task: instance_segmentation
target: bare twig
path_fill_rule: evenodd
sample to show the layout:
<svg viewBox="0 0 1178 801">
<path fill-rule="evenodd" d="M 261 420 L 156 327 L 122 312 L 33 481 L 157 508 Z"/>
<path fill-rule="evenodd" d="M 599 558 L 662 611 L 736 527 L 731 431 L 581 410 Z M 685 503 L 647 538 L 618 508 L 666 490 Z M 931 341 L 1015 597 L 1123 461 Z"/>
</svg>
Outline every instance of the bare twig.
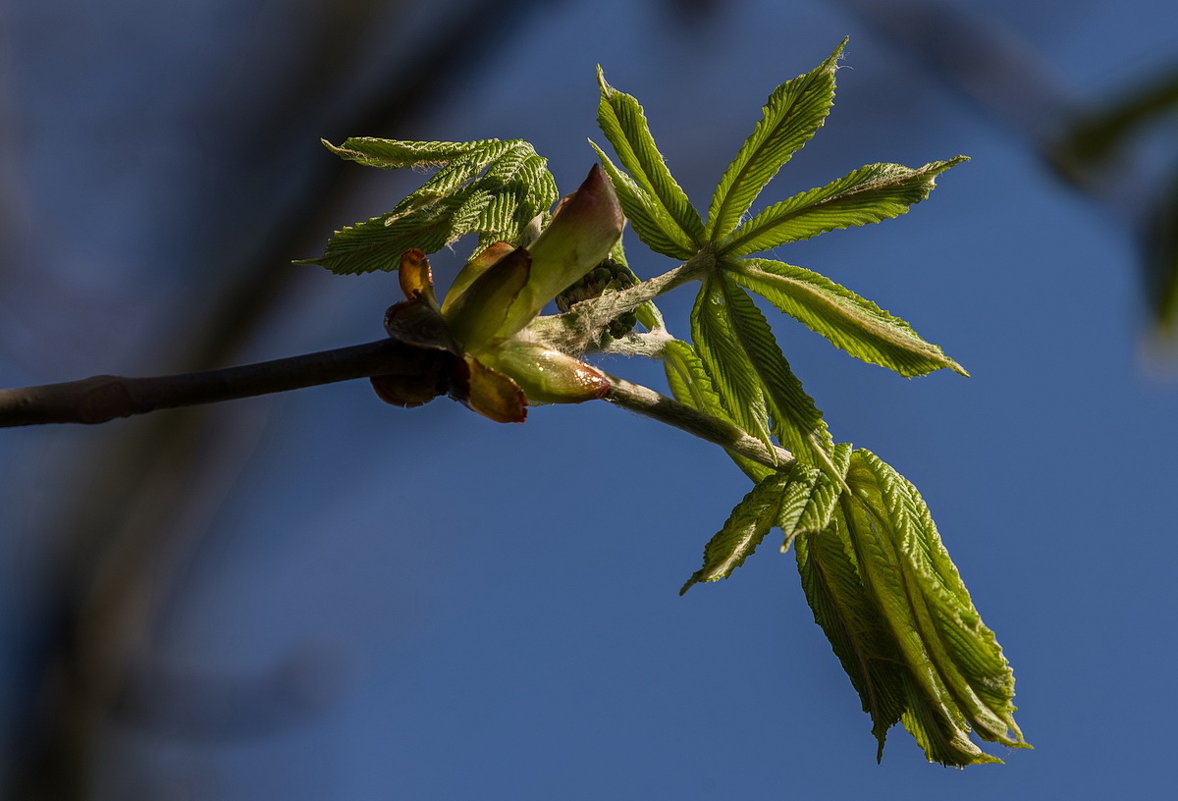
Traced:
<svg viewBox="0 0 1178 801">
<path fill-rule="evenodd" d="M 137 378 L 103 375 L 61 383 L 0 390 L 0 427 L 69 423 L 94 424 L 164 409 L 232 400 L 379 375 L 422 375 L 439 352 L 415 347 L 391 338 L 368 343 L 242 366 L 168 376 Z M 611 387 L 605 399 L 617 405 L 692 434 L 775 470 L 792 462 L 794 457 L 782 448 L 770 448 L 735 425 L 685 405 L 648 388 L 611 376 Z"/>
<path fill-rule="evenodd" d="M 136 378 L 103 375 L 62 383 L 0 390 L 0 427 L 64 423 L 102 423 L 118 418 L 164 409 L 230 400 L 383 374 L 419 374 L 431 352 L 419 350 L 391 338 L 364 344 L 242 366 L 162 377 Z"/>
</svg>

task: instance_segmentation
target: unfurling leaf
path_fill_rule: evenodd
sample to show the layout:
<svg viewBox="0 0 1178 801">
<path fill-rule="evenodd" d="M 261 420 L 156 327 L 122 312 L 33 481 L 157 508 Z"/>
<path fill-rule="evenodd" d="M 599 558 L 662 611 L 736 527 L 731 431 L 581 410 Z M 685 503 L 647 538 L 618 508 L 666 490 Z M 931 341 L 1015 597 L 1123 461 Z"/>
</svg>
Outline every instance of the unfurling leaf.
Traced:
<svg viewBox="0 0 1178 801">
<path fill-rule="evenodd" d="M 602 69 L 598 66 L 598 78 L 601 96 L 597 114 L 599 126 L 613 147 L 630 178 L 630 182 L 617 188 L 628 217 L 640 217 L 653 224 L 666 240 L 659 245 L 670 243 L 672 252 L 665 254 L 677 258 L 687 258 L 694 254 L 704 240 L 704 226 L 701 218 L 671 174 L 651 135 L 643 110 L 635 98 L 611 87 L 606 81 Z M 617 185 L 620 173 L 597 146 L 593 145 Z M 634 216 L 627 204 L 638 207 Z"/>
<path fill-rule="evenodd" d="M 773 526 L 782 529 L 785 535 L 784 551 L 798 535 L 820 532 L 828 526 L 842 490 L 842 478 L 849 466 L 852 449 L 848 443 L 835 446 L 832 458 L 839 473 L 836 477 L 795 460 L 787 469 L 766 474 L 733 510 L 721 530 L 714 535 L 705 547 L 702 567 L 694 573 L 679 592 L 684 593 L 694 584 L 725 579 L 752 554 Z"/>
<path fill-rule="evenodd" d="M 665 370 L 672 395 L 680 402 L 728 422 L 739 425 L 734 415 L 728 411 L 723 402 L 695 349 L 688 343 L 676 340 L 667 344 L 663 354 Z M 728 451 L 730 457 L 750 479 L 756 482 L 775 471 L 768 467 L 738 454 Z"/>
<path fill-rule="evenodd" d="M 726 239 L 766 185 L 790 159 L 822 126 L 833 102 L 835 84 L 834 73 L 846 42 L 845 39 L 828 59 L 812 71 L 781 84 L 772 92 L 763 108 L 763 115 L 725 172 L 713 195 L 709 208 L 706 231 L 710 241 L 718 245 Z"/>
<path fill-rule="evenodd" d="M 777 520 L 782 498 L 782 493 L 789 482 L 791 469 L 773 473 L 760 480 L 733 510 L 720 531 L 714 535 L 705 547 L 703 566 L 690 577 L 680 590 L 681 596 L 696 583 L 715 581 L 726 578 L 751 555 Z"/>
<path fill-rule="evenodd" d="M 865 587 L 843 514 L 837 509 L 826 529 L 796 538 L 795 553 L 802 586 L 816 622 L 823 630 L 873 723 L 872 732 L 878 741 L 877 760 L 881 758 L 887 731 L 900 720 L 906 707 L 905 670 L 895 641 L 874 599 Z"/>
<path fill-rule="evenodd" d="M 900 718 L 930 760 L 956 766 L 1001 761 L 983 751 L 968 737 L 971 731 L 984 740 L 1012 747 L 1027 747 L 1013 717 L 1014 676 L 993 634 L 983 623 L 941 542 L 923 499 L 912 484 L 868 450 L 855 450 L 846 479 L 851 492 L 843 497 L 830 525 L 822 532 L 797 539 L 799 567 L 810 604 L 874 721 L 873 731 L 882 745 L 884 732 Z"/>
<path fill-rule="evenodd" d="M 799 536 L 818 533 L 829 525 L 845 485 L 845 477 L 849 467 L 852 450 L 850 443 L 840 443 L 834 447 L 830 458 L 835 470 L 833 474 L 795 462 L 790 481 L 783 493 L 777 523 L 785 536 L 780 550 L 784 553 Z"/>
<path fill-rule="evenodd" d="M 734 281 L 764 297 L 780 310 L 790 315 L 850 354 L 867 362 L 887 367 L 904 376 L 917 376 L 946 367 L 964 375 L 969 375 L 957 362 L 945 355 L 939 347 L 924 340 L 905 322 L 848 289 L 815 272 L 780 262 L 761 259 L 742 259 L 725 263 Z"/>
<path fill-rule="evenodd" d="M 767 441 L 765 411 L 769 418 L 769 430 L 800 460 L 833 472 L 830 456 L 833 444 L 822 416 L 785 359 L 764 317 L 745 292 L 722 271 L 705 281 L 692 312 L 692 335 L 701 358 L 724 404 L 748 432 Z"/>
<path fill-rule="evenodd" d="M 831 230 L 874 223 L 906 213 L 912 205 L 924 200 L 935 186 L 935 176 L 968 159 L 962 155 L 953 159 L 928 164 L 918 169 L 884 163 L 864 166 L 825 186 L 809 190 L 771 206 L 738 228 L 718 250 L 721 255 L 738 256 L 774 248 L 790 242 L 806 239 Z"/>
<path fill-rule="evenodd" d="M 340 156 L 364 165 L 390 169 L 437 166 L 441 169 L 387 214 L 338 230 L 329 241 L 323 256 L 298 263 L 319 264 L 336 273 L 357 273 L 396 269 L 401 252 L 413 248 L 432 254 L 468 234 L 479 233 L 479 250 L 500 239 L 516 243 L 523 229 L 537 215 L 548 211 L 557 196 L 556 186 L 543 158 L 524 140 L 484 140 L 472 142 L 411 142 L 361 137 L 347 139 L 342 146 L 325 145 Z"/>
</svg>

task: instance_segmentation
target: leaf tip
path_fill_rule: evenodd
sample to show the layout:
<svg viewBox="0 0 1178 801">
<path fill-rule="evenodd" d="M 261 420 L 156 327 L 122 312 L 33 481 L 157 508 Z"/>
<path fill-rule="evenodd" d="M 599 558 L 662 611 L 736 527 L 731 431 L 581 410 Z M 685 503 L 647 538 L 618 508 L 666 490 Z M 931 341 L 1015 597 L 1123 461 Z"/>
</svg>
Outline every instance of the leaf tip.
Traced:
<svg viewBox="0 0 1178 801">
<path fill-rule="evenodd" d="M 596 75 L 599 87 L 600 90 L 603 96 L 612 91 L 612 88 L 605 79 L 603 68 L 599 63 L 596 66 Z"/>
<path fill-rule="evenodd" d="M 845 53 L 846 47 L 851 37 L 848 35 L 843 38 L 823 66 L 829 65 L 830 70 L 837 68 L 838 63 Z"/>
</svg>

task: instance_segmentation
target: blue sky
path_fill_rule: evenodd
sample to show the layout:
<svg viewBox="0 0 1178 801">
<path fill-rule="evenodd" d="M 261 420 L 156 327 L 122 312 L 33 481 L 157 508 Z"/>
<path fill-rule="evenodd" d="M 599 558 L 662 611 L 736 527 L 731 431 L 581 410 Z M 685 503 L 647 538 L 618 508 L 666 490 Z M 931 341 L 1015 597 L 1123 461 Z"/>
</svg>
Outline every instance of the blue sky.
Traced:
<svg viewBox="0 0 1178 801">
<path fill-rule="evenodd" d="M 894 729 L 878 766 L 869 722 L 804 602 L 793 561 L 768 544 L 728 581 L 676 593 L 748 483 L 718 449 L 603 404 L 535 409 L 524 426 L 496 426 L 443 399 L 415 411 L 385 407 L 359 382 L 232 404 L 217 414 L 224 441 L 210 442 L 206 469 L 162 532 L 195 544 L 177 571 L 158 559 L 172 583 L 139 644 L 146 663 L 286 688 L 310 712 L 265 736 L 194 737 L 186 726 L 103 725 L 94 797 L 423 799 L 814 798 L 1152 797 L 1167 792 L 1175 596 L 1175 373 L 1146 349 L 1134 242 L 1110 212 L 1058 183 L 1014 129 L 928 74 L 841 3 L 734 2 L 705 28 L 677 30 L 660 3 L 545 4 L 512 29 L 475 79 L 406 131 L 347 131 L 409 139 L 526 138 L 548 157 L 562 190 L 572 190 L 592 161 L 597 62 L 613 85 L 640 98 L 672 168 L 699 207 L 776 83 L 811 68 L 851 34 L 835 107 L 825 127 L 767 190 L 776 200 L 876 160 L 917 164 L 965 153 L 973 160 L 943 176 L 930 200 L 898 220 L 778 249 L 774 257 L 828 274 L 907 320 L 973 373 L 907 380 L 854 360 L 785 319 L 775 330 L 837 438 L 871 448 L 920 487 L 976 603 L 1016 670 L 1020 726 L 1036 750 L 1001 752 L 1008 764 L 957 771 L 927 764 L 904 731 Z M 166 257 L 228 223 L 196 200 L 218 192 L 273 192 L 275 206 L 299 185 L 290 175 L 222 174 L 220 142 L 249 132 L 201 115 L 202 103 L 282 85 L 282 55 L 267 72 L 234 49 L 261 37 L 281 54 L 315 16 L 286 18 L 274 4 L 206 3 L 177 24 L 130 1 L 55 29 L 18 2 L 7 26 L 9 122 L 21 259 L 3 280 L 8 330 L 0 370 L 5 385 L 162 369 L 147 344 L 174 334 L 166 308 L 217 278 L 210 255 Z M 53 547 L 40 537 L 58 509 L 98 480 L 71 465 L 75 455 L 113 448 L 134 422 L 94 430 L 69 428 L 5 432 L 1 612 L 10 655 L 33 646 Z M 1060 85 L 1081 97 L 1105 95 L 1178 55 L 1170 3 L 989 3 L 986 19 L 1029 44 Z M 374 339 L 396 284 L 386 275 L 339 278 L 313 268 L 290 268 L 300 285 L 244 355 L 262 359 Z M 337 226 L 387 211 L 415 177 L 373 176 L 338 212 Z M 396 36 L 428 35 L 441 21 L 418 8 L 415 29 L 390 28 L 387 58 L 405 57 Z M 647 277 L 674 265 L 631 242 L 631 264 Z M 608 369 L 659 386 L 658 366 L 617 359 Z M 1173 165 L 1174 149 L 1152 148 L 1139 168 L 1144 180 Z M 673 333 L 686 334 L 687 292 L 663 303 Z M 7 743 L 14 738 L 15 678 L 5 696 Z M 292 123 L 290 137 L 318 137 L 313 117 Z M 437 259 L 443 278 L 461 258 Z"/>
</svg>

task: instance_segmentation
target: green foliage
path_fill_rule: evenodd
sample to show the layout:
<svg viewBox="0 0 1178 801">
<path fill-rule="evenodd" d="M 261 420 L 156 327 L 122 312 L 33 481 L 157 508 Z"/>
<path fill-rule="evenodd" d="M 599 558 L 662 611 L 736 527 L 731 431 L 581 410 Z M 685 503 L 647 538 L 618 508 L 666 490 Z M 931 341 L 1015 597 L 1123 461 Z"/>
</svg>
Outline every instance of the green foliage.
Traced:
<svg viewBox="0 0 1178 801">
<path fill-rule="evenodd" d="M 901 215 L 932 192 L 936 176 L 966 159 L 962 156 L 914 169 L 894 164 L 866 165 L 827 185 L 795 194 L 740 223 L 766 185 L 823 124 L 833 101 L 839 47 L 819 68 L 780 85 L 769 97 L 760 120 L 723 175 L 713 195 L 705 225 L 706 243 L 694 238 L 695 252 L 686 248 L 686 214 L 652 202 L 654 183 L 606 165 L 627 213 L 642 215 L 635 233 L 653 250 L 686 259 L 711 251 L 691 315 L 692 346 L 678 345 L 665 353 L 669 386 L 680 401 L 734 422 L 755 437 L 789 447 L 796 461 L 777 471 L 736 459 L 756 483 L 705 548 L 703 564 L 682 589 L 730 576 L 775 525 L 784 531 L 784 549 L 794 542 L 806 597 L 871 718 L 881 753 L 887 729 L 901 721 L 932 761 L 959 766 L 997 761 L 974 744 L 968 733 L 1009 746 L 1025 745 L 1013 719 L 1013 675 L 990 630 L 984 626 L 943 547 L 924 501 L 910 483 L 869 452 L 834 444 L 820 412 L 782 354 L 766 320 L 745 290 L 755 293 L 854 356 L 911 378 L 945 367 L 967 376 L 963 367 L 916 333 L 906 322 L 821 274 L 781 262 L 743 256 L 836 229 L 873 223 Z M 642 114 L 633 113 L 602 127 L 626 168 L 634 172 L 633 142 L 643 143 L 642 171 L 679 190 L 665 167 L 651 162 L 652 143 Z M 602 83 L 603 102 L 618 103 L 619 92 Z"/>
<path fill-rule="evenodd" d="M 597 145 L 591 143 L 614 182 L 625 212 L 635 229 L 646 232 L 658 246 L 651 244 L 652 249 L 675 258 L 687 259 L 697 251 L 704 240 L 703 221 L 669 171 L 650 133 L 642 107 L 632 96 L 616 91 L 605 80 L 603 72 L 599 66 L 598 75 L 601 96 L 597 119 L 602 131 L 613 146 L 629 176 L 624 176 Z"/>
<path fill-rule="evenodd" d="M 968 375 L 958 363 L 945 355 L 940 348 L 923 340 L 908 324 L 846 288 L 817 273 L 780 262 L 761 259 L 747 259 L 732 263 L 729 272 L 735 282 L 760 295 L 782 311 L 790 315 L 852 355 L 865 361 L 887 367 L 904 376 L 922 375 L 943 367 Z"/>
<path fill-rule="evenodd" d="M 691 315 L 692 333 L 706 370 L 715 378 L 721 401 L 738 415 L 741 423 L 749 423 L 746 429 L 767 441 L 769 430 L 798 458 L 811 463 L 827 464 L 829 452 L 833 446 L 821 414 L 803 388 L 778 346 L 765 318 L 749 297 L 721 270 L 706 279 Z"/>
<path fill-rule="evenodd" d="M 758 251 L 769 250 L 791 242 L 806 239 L 831 230 L 874 223 L 906 213 L 912 205 L 926 198 L 934 187 L 936 175 L 966 160 L 963 155 L 950 160 L 934 162 L 916 170 L 897 164 L 876 164 L 864 166 L 825 186 L 809 190 L 771 206 L 743 225 L 720 246 L 720 253 L 731 256 L 739 256 Z"/>
<path fill-rule="evenodd" d="M 521 140 L 483 140 L 472 142 L 409 142 L 355 136 L 339 147 L 323 142 L 335 154 L 364 165 L 387 169 L 441 167 L 430 179 L 386 214 L 336 231 L 322 256 L 301 262 L 319 264 L 338 274 L 397 269 L 401 253 L 414 247 L 426 253 L 436 252 L 470 233 L 479 233 L 479 250 L 500 239 L 517 245 L 522 231 L 535 216 L 547 211 L 558 195 L 554 181 L 546 166 L 546 160 L 538 155 L 530 144 Z"/>
<path fill-rule="evenodd" d="M 763 108 L 763 115 L 730 164 L 713 193 L 708 214 L 707 232 L 712 243 L 717 244 L 730 234 L 764 188 L 777 173 L 823 124 L 833 102 L 835 86 L 834 74 L 845 44 L 846 39 L 820 66 L 810 72 L 782 84 L 773 91 Z"/>
<path fill-rule="evenodd" d="M 525 326 L 513 354 L 526 361 L 533 349 L 555 359 L 556 333 L 596 326 L 574 340 L 600 349 L 642 340 L 631 328 L 641 321 L 655 345 L 642 353 L 662 356 L 670 391 L 680 402 L 738 428 L 779 459 L 728 452 L 754 484 L 705 547 L 702 564 L 681 589 L 729 577 L 775 528 L 782 530 L 782 551 L 793 547 L 807 601 L 871 719 L 880 754 L 889 728 L 901 722 L 932 761 L 961 766 L 994 761 L 970 737 L 1018 748 L 1026 745 L 1013 719 L 1013 674 L 991 631 L 983 624 L 916 488 L 877 456 L 847 443 L 836 444 L 816 403 L 794 372 L 755 297 L 804 324 L 852 356 L 911 378 L 946 368 L 967 376 L 964 368 L 899 318 L 818 272 L 752 255 L 830 231 L 895 218 L 930 195 L 938 175 L 966 160 L 961 156 L 916 167 L 875 163 L 751 213 L 760 193 L 824 123 L 833 102 L 841 45 L 818 68 L 778 85 L 714 190 L 704 219 L 666 166 L 638 100 L 608 85 L 600 68 L 598 121 L 618 163 L 592 142 L 619 203 L 640 241 L 654 252 L 686 262 L 670 273 L 636 284 L 619 246 L 604 261 L 558 295 L 562 315 Z M 340 273 L 395 266 L 392 249 L 409 243 L 424 250 L 443 246 L 466 233 L 528 244 L 523 228 L 556 198 L 544 161 L 524 142 L 416 143 L 352 138 L 334 152 L 361 163 L 387 168 L 439 166 L 438 173 L 387 215 L 337 233 L 319 262 Z M 670 339 L 652 299 L 692 280 L 700 281 L 690 317 L 690 342 Z M 477 280 L 490 282 L 501 268 L 492 268 Z"/>
</svg>

